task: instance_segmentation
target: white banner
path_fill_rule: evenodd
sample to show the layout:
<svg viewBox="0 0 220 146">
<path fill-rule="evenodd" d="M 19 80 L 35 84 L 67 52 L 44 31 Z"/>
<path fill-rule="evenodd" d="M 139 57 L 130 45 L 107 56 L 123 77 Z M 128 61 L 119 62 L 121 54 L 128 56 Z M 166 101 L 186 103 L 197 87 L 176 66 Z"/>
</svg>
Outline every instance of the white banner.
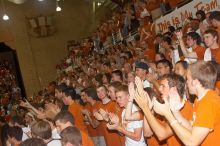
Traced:
<svg viewBox="0 0 220 146">
<path fill-rule="evenodd" d="M 166 32 L 168 27 L 171 25 L 172 26 L 178 27 L 182 26 L 182 22 L 184 22 L 186 18 L 191 17 L 195 18 L 197 16 L 195 15 L 197 11 L 202 9 L 203 10 L 206 12 L 212 11 L 218 9 L 219 9 L 220 5 L 220 0 L 193 0 L 193 1 L 181 7 L 176 9 L 172 12 L 164 16 L 162 16 L 155 21 L 156 31 L 156 32 L 163 31 L 161 32 Z"/>
</svg>

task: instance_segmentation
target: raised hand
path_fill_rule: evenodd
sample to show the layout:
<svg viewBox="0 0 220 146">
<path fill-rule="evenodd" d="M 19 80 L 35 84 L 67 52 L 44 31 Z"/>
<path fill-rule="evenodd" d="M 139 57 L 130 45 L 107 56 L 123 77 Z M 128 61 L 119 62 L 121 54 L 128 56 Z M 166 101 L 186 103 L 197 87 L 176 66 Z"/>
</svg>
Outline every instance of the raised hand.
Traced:
<svg viewBox="0 0 220 146">
<path fill-rule="evenodd" d="M 169 103 L 165 98 L 164 101 L 166 103 L 163 104 L 159 103 L 156 99 L 155 97 L 153 100 L 153 103 L 154 107 L 153 108 L 155 112 L 159 114 L 164 116 L 168 113 L 171 112 L 170 109 Z"/>
<path fill-rule="evenodd" d="M 176 31 L 175 33 L 178 39 L 182 39 L 183 35 L 182 30 L 178 30 L 180 31 Z"/>
<path fill-rule="evenodd" d="M 130 82 L 128 86 L 129 96 L 129 101 L 133 101 L 135 94 L 135 90 L 134 83 L 132 81 L 131 84 Z"/>
<path fill-rule="evenodd" d="M 109 116 L 108 112 L 104 110 L 101 108 L 100 107 L 99 112 L 105 121 L 109 121 Z"/>
<path fill-rule="evenodd" d="M 93 115 L 97 120 L 102 121 L 103 119 L 102 115 L 97 111 L 95 111 L 94 110 Z"/>
<path fill-rule="evenodd" d="M 86 110 L 88 109 L 84 109 L 80 111 L 83 112 L 81 113 L 87 116 L 90 116 L 90 111 Z"/>
<path fill-rule="evenodd" d="M 112 113 L 109 113 L 109 120 L 110 122 L 108 123 L 113 124 L 119 124 L 120 120 L 119 122 L 119 118 L 116 114 Z"/>
<path fill-rule="evenodd" d="M 136 92 L 135 96 L 135 100 L 138 105 L 141 109 L 148 107 L 148 99 L 146 98 L 143 97 L 145 96 L 141 96 Z"/>
</svg>

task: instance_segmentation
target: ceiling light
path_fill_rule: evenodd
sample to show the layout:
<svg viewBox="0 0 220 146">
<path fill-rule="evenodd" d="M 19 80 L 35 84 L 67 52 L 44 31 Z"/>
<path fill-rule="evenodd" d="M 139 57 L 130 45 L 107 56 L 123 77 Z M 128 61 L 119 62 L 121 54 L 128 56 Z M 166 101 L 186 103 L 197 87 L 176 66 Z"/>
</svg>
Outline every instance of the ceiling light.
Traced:
<svg viewBox="0 0 220 146">
<path fill-rule="evenodd" d="M 58 12 L 62 10 L 60 6 L 57 6 L 56 9 L 57 13 Z"/>
<path fill-rule="evenodd" d="M 2 18 L 4 18 L 2 19 L 6 21 L 9 20 L 9 16 L 6 14 L 4 14 Z"/>
<path fill-rule="evenodd" d="M 102 3 L 98 2 L 97 5 L 100 6 L 101 6 Z"/>
</svg>

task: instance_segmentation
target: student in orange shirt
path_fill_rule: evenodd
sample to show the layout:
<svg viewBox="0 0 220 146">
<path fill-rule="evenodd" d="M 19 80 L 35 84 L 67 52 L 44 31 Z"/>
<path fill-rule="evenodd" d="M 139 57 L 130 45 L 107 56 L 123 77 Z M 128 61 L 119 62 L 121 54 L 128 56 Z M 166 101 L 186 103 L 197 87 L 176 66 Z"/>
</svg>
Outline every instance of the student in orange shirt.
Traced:
<svg viewBox="0 0 220 146">
<path fill-rule="evenodd" d="M 162 95 L 162 99 L 165 100 L 169 100 L 172 107 L 171 111 L 172 110 L 179 122 L 181 122 L 184 127 L 188 129 L 192 128 L 191 127 L 190 123 L 184 118 L 189 119 L 190 119 L 192 115 L 192 107 L 190 103 L 185 99 L 181 98 L 184 94 L 185 84 L 184 78 L 180 76 L 175 74 L 167 74 L 162 77 L 160 87 L 160 91 Z M 146 105 L 150 105 L 150 101 L 147 94 L 146 93 L 147 96 L 143 95 L 145 94 L 140 94 L 140 96 L 136 96 L 135 99 L 141 109 L 142 109 L 149 124 L 154 133 L 160 141 L 166 140 L 168 146 L 181 146 L 182 144 L 178 138 L 173 132 L 171 127 L 164 119 L 163 122 L 159 122 L 159 121 L 152 112 L 150 107 L 152 107 L 153 106 L 148 106 Z M 142 84 L 140 84 L 136 87 L 140 86 Z"/>
<path fill-rule="evenodd" d="M 211 89 L 214 89 L 217 73 L 216 68 L 209 62 L 199 61 L 191 65 L 190 66 L 187 73 L 187 85 L 191 94 L 195 94 L 198 99 L 195 101 L 193 109 L 193 124 L 191 129 L 187 129 L 174 117 L 172 112 L 170 111 L 170 107 L 167 100 L 165 104 L 161 104 L 155 101 L 154 104 L 154 110 L 158 113 L 166 117 L 171 126 L 175 133 L 184 144 L 185 145 L 191 145 L 212 146 L 216 146 L 220 145 L 219 136 L 220 138 L 220 97 Z"/>
<path fill-rule="evenodd" d="M 181 30 L 176 32 L 177 37 L 180 44 L 180 47 L 186 60 L 191 63 L 196 61 L 199 60 L 203 60 L 204 58 L 205 48 L 201 46 L 202 39 L 201 39 L 200 35 L 196 32 L 191 32 L 187 33 L 186 43 L 188 47 L 192 49 L 193 50 L 186 49 L 183 39 L 183 34 Z"/>
<path fill-rule="evenodd" d="M 206 44 L 207 48 L 204 55 L 204 60 L 207 61 L 215 61 L 220 64 L 220 49 L 218 41 L 219 39 L 218 32 L 216 30 L 212 29 L 209 29 L 205 31 L 203 36 L 204 38 L 205 46 Z"/>
<path fill-rule="evenodd" d="M 109 112 L 117 114 L 115 115 L 120 115 L 120 112 L 121 110 L 117 104 L 117 103 L 110 100 L 107 94 L 107 90 L 105 86 L 104 85 L 100 85 L 100 86 L 96 88 L 97 93 L 98 97 L 101 101 L 102 103 L 100 109 L 94 113 L 94 116 L 99 120 L 101 125 L 100 125 L 103 129 L 101 130 L 103 130 L 106 143 L 107 146 L 119 146 L 124 145 L 121 143 L 121 139 L 119 134 L 115 131 L 110 131 L 108 130 L 106 125 L 106 121 L 109 121 Z M 112 140 L 113 138 L 114 140 L 114 141 Z M 101 118 L 100 116 L 101 114 Z"/>
<path fill-rule="evenodd" d="M 87 133 L 87 129 L 85 125 L 83 120 L 83 116 L 81 112 L 82 110 L 82 106 L 74 101 L 74 99 L 76 95 L 76 94 L 75 90 L 71 88 L 68 88 L 63 91 L 64 95 L 63 93 L 63 97 L 62 99 L 64 104 L 69 106 L 68 109 L 69 112 L 75 117 L 77 117 L 76 124 L 75 124 L 77 128 L 78 128 L 82 131 L 86 133 Z"/>
<path fill-rule="evenodd" d="M 97 111 L 101 107 L 101 103 L 102 102 L 98 101 L 98 97 L 95 89 L 93 88 L 88 88 L 86 91 L 85 89 L 86 99 L 91 105 L 91 108 L 87 110 L 84 110 L 83 113 L 87 118 L 89 123 L 88 128 L 88 132 L 93 141 L 94 145 L 96 146 L 100 146 L 105 145 L 104 135 L 102 127 L 101 128 L 100 123 L 93 115 L 93 111 Z"/>
<path fill-rule="evenodd" d="M 74 117 L 70 112 L 66 111 L 60 111 L 62 112 L 58 113 L 54 119 L 57 129 L 60 132 L 62 132 L 65 128 L 70 127 L 74 127 L 75 125 L 75 121 Z M 94 145 L 90 137 L 84 132 L 79 129 L 82 137 L 82 146 L 94 146 Z"/>
</svg>

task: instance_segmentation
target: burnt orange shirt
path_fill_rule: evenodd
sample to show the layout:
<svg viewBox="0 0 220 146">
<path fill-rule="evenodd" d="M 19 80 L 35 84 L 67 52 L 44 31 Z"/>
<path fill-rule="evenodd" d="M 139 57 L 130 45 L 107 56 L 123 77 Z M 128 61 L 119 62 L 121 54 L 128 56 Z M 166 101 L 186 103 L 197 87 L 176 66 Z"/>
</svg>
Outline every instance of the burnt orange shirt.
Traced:
<svg viewBox="0 0 220 146">
<path fill-rule="evenodd" d="M 94 137 L 102 135 L 100 132 L 100 128 L 99 127 L 95 128 L 94 129 L 91 125 L 87 125 L 89 126 L 86 128 L 88 128 L 88 132 L 91 137 Z M 96 109 L 96 108 L 101 106 L 101 102 L 97 101 L 96 102 L 93 106 L 92 104 L 90 110 L 89 108 L 91 115 L 91 119 L 94 120 L 95 118 L 93 115 L 93 111 L 98 109 Z"/>
<path fill-rule="evenodd" d="M 69 104 L 68 110 L 73 116 L 75 119 L 75 126 L 81 130 L 82 131 L 86 133 L 87 133 L 87 129 L 84 123 L 83 116 L 81 112 L 82 108 L 83 107 L 79 104 L 74 102 L 70 105 Z"/>
<path fill-rule="evenodd" d="M 182 110 L 181 109 L 181 113 L 183 116 L 184 117 L 188 120 L 190 120 L 188 121 L 192 120 L 193 110 L 192 104 L 188 101 L 186 101 L 184 106 Z M 167 139 L 167 145 L 170 146 L 182 146 L 183 144 L 175 134 L 174 135 Z"/>
<path fill-rule="evenodd" d="M 220 135 L 220 97 L 213 91 L 211 90 L 210 89 L 202 99 L 198 101 L 198 100 L 195 101 L 193 109 L 193 113 L 194 121 L 193 126 L 200 127 L 208 128 L 213 130 L 209 133 L 201 144 L 201 146 L 220 146 L 220 139 L 219 141 Z"/>
<path fill-rule="evenodd" d="M 123 142 L 122 144 L 122 139 L 120 135 L 119 135 L 117 131 L 108 130 L 107 125 L 106 127 L 106 122 L 102 121 L 102 124 L 101 122 L 103 129 L 104 135 L 106 143 L 107 146 L 121 146 L 125 144 Z M 120 118 L 121 116 L 121 109 L 116 102 L 111 101 L 106 104 L 102 104 L 101 108 L 105 110 L 106 111 L 111 112 L 117 114 Z"/>
<path fill-rule="evenodd" d="M 214 59 L 219 65 L 220 63 L 220 48 L 216 48 L 218 49 L 210 49 L 211 51 L 213 61 Z"/>
<path fill-rule="evenodd" d="M 198 59 L 197 57 L 197 60 L 204 60 L 205 48 L 201 46 L 197 46 L 196 48 L 193 48 L 193 50 L 197 55 Z"/>
<path fill-rule="evenodd" d="M 82 131 L 80 131 L 82 138 L 82 146 L 94 146 L 94 145 L 91 139 L 87 134 Z"/>
<path fill-rule="evenodd" d="M 218 91 L 218 94 L 220 94 L 220 81 L 217 81 L 215 85 L 215 87 Z"/>
</svg>

